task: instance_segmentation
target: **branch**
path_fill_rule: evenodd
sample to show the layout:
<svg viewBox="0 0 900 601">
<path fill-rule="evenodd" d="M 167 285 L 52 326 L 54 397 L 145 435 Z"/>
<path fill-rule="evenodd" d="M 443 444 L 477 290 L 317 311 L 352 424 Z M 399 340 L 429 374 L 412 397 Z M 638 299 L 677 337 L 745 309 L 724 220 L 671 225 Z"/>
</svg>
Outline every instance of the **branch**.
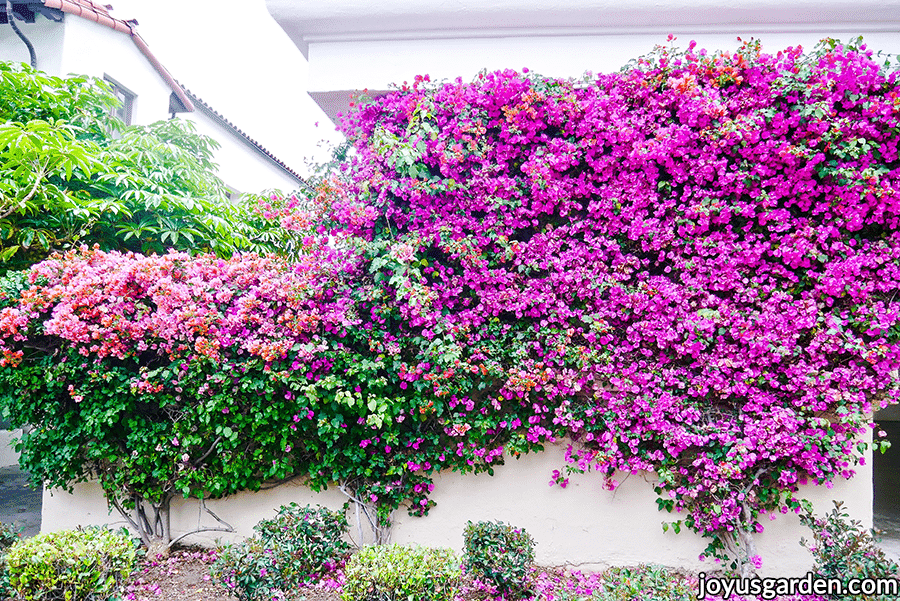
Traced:
<svg viewBox="0 0 900 601">
<path fill-rule="evenodd" d="M 235 533 L 234 529 L 230 527 L 229 528 L 205 527 L 190 531 L 172 540 L 167 546 L 167 548 L 171 548 L 175 544 L 188 536 L 199 533 L 204 532 L 220 532 Z"/>
<path fill-rule="evenodd" d="M 223 532 L 234 533 L 235 531 L 233 527 L 222 519 L 206 506 L 205 499 L 199 499 L 198 524 L 197 528 L 182 535 L 172 540 L 168 543 L 167 548 L 171 547 L 188 536 L 202 532 Z M 209 514 L 219 523 L 226 527 L 200 527 L 200 521 L 203 511 Z"/>
<path fill-rule="evenodd" d="M 215 440 L 210 447 L 206 452 L 206 453 L 193 463 L 193 467 L 199 467 L 203 462 L 214 450 L 218 444 L 222 441 L 222 437 L 220 436 Z"/>
<path fill-rule="evenodd" d="M 35 182 L 31 190 L 20 202 L 20 204 L 24 204 L 31 200 L 36 194 L 41 182 L 43 178 L 46 174 L 46 164 L 37 171 Z"/>
<path fill-rule="evenodd" d="M 272 489 L 276 488 L 281 485 L 301 477 L 304 475 L 299 473 L 288 477 L 272 481 L 265 486 L 261 486 L 259 490 L 263 491 Z"/>
<path fill-rule="evenodd" d="M 391 524 L 386 528 L 378 526 L 377 514 L 374 518 L 370 515 L 368 504 L 362 501 L 353 494 L 347 490 L 347 483 L 345 482 L 338 485 L 339 490 L 352 501 L 356 504 L 357 509 L 361 508 L 364 514 L 371 526 L 376 544 L 384 544 L 389 541 L 389 536 Z M 360 542 L 362 542 L 361 524 L 357 517 L 357 525 L 360 532 Z"/>
<path fill-rule="evenodd" d="M 144 525 L 145 531 L 149 534 L 155 534 L 155 530 L 153 526 L 151 526 L 147 517 L 143 498 L 135 501 L 137 515 L 140 519 L 140 520 Z"/>
<path fill-rule="evenodd" d="M 145 545 L 145 546 L 149 545 L 149 541 L 147 539 L 145 534 L 135 521 L 121 506 L 117 499 L 113 497 L 110 497 L 110 502 L 120 514 L 134 529 L 141 538 Z"/>
<path fill-rule="evenodd" d="M 23 205 L 28 203 L 36 194 L 38 190 L 43 178 L 46 174 L 46 169 L 47 165 L 46 164 L 37 171 L 34 184 L 29 192 L 22 200 L 18 201 L 18 206 L 14 206 L 1 215 L 0 213 L 0 219 L 5 218 L 19 210 Z"/>
</svg>

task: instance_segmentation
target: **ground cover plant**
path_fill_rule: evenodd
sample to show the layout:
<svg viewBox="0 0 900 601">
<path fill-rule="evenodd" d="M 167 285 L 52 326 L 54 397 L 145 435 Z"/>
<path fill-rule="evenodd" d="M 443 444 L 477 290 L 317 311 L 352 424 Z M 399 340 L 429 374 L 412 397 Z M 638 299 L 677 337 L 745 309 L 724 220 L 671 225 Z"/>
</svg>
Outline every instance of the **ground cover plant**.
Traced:
<svg viewBox="0 0 900 601">
<path fill-rule="evenodd" d="M 272 196 L 260 211 L 293 235 L 295 258 L 143 256 L 86 249 L 50 259 L 5 284 L 0 319 L 0 400 L 13 423 L 35 425 L 22 439 L 22 462 L 35 478 L 59 487 L 97 476 L 114 506 L 143 508 L 145 537 L 170 542 L 165 515 L 173 495 L 215 497 L 300 475 L 315 489 L 337 484 L 386 541 L 391 513 L 402 505 L 416 515 L 429 511 L 433 474 L 440 470 L 491 471 L 506 459 L 566 437 L 568 464 L 552 477 L 563 486 L 572 472 L 594 471 L 615 489 L 617 472 L 650 471 L 657 475 L 658 506 L 682 526 L 711 538 L 707 554 L 729 558 L 744 573 L 760 564 L 753 541 L 763 514 L 801 509 L 793 495 L 805 481 L 824 485 L 851 476 L 866 447 L 872 409 L 899 400 L 900 166 L 900 91 L 897 74 L 862 47 L 826 41 L 810 54 L 795 48 L 768 55 L 750 41 L 731 54 L 661 48 L 618 72 L 573 82 L 511 71 L 484 73 L 472 82 L 431 83 L 427 77 L 356 108 L 342 127 L 356 150 L 343 169 L 306 198 Z"/>
<path fill-rule="evenodd" d="M 409 599 L 425 601 L 453 601 L 461 578 L 460 564 L 454 552 L 449 549 L 392 544 L 364 547 L 351 557 L 344 571 L 344 581 L 340 597 L 342 601 L 367 601 L 376 599 L 380 601 L 403 601 Z"/>
</svg>

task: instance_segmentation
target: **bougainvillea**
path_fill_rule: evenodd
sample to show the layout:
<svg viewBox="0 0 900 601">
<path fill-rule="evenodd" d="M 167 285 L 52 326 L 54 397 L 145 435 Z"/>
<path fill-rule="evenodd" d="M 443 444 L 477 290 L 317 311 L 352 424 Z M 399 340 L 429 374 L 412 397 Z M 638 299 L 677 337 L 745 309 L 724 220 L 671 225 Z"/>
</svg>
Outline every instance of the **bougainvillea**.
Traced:
<svg viewBox="0 0 900 601">
<path fill-rule="evenodd" d="M 798 485 L 850 477 L 865 448 L 872 409 L 899 400 L 900 274 L 900 88 L 897 74 L 879 66 L 865 49 L 827 42 L 809 56 L 794 48 L 767 56 L 754 41 L 733 54 L 661 48 L 617 73 L 572 82 L 509 71 L 482 74 L 472 82 L 430 83 L 426 77 L 358 107 L 342 125 L 357 150 L 342 172 L 305 203 L 275 198 L 263 212 L 297 233 L 297 261 L 247 256 L 224 261 L 173 254 L 147 258 L 87 251 L 37 265 L 1 314 L 3 400 L 16 422 L 37 425 L 23 440 L 25 462 L 55 485 L 86 475 L 82 466 L 55 477 L 44 449 L 61 448 L 72 466 L 90 465 L 112 495 L 218 495 L 303 473 L 317 487 L 336 482 L 351 498 L 377 512 L 380 527 L 402 502 L 414 513 L 427 513 L 433 474 L 439 470 L 490 471 L 506 458 L 566 439 L 568 465 L 553 477 L 564 486 L 569 471 L 598 471 L 613 489 L 617 472 L 650 471 L 658 475 L 659 508 L 683 513 L 682 524 L 713 539 L 708 551 L 719 556 L 729 541 L 740 541 L 743 565 L 758 565 L 751 534 L 762 529 L 758 515 L 796 507 Z M 83 443 L 104 436 L 107 428 L 116 430 L 108 445 Z M 119 476 L 127 466 L 145 477 Z"/>
<path fill-rule="evenodd" d="M 686 525 L 704 534 L 759 531 L 758 513 L 797 505 L 791 494 L 801 482 L 829 483 L 837 476 L 850 477 L 863 449 L 872 408 L 898 401 L 900 224 L 900 90 L 897 71 L 888 72 L 862 47 L 844 47 L 828 39 L 810 56 L 794 48 L 772 55 L 761 54 L 759 42 L 744 43 L 735 54 L 661 48 L 618 73 L 571 83 L 508 71 L 482 74 L 472 83 L 431 84 L 426 76 L 357 110 L 344 123 L 359 152 L 349 176 L 355 191 L 380 209 L 377 236 L 392 240 L 393 257 L 401 261 L 389 311 L 416 343 L 416 357 L 400 378 L 446 400 L 444 431 L 451 436 L 471 427 L 485 435 L 460 437 L 459 452 L 488 463 L 517 434 L 534 444 L 563 433 L 574 439 L 568 454 L 572 469 L 599 469 L 615 487 L 615 471 L 656 471 L 660 508 L 687 511 Z"/>
</svg>

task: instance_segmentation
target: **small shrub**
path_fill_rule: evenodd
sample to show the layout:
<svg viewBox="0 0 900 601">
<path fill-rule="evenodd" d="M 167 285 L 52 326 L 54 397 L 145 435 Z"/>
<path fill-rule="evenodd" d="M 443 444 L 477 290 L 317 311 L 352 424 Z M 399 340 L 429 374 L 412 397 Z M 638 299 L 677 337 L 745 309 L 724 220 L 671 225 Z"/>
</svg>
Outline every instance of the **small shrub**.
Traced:
<svg viewBox="0 0 900 601">
<path fill-rule="evenodd" d="M 9 583 L 9 575 L 5 559 L 5 554 L 9 547 L 20 539 L 20 533 L 14 526 L 7 524 L 0 523 L 0 599 L 6 599 L 11 597 L 13 593 Z"/>
<path fill-rule="evenodd" d="M 104 601 L 115 594 L 133 569 L 136 556 L 136 546 L 128 534 L 97 527 L 41 534 L 29 539 L 20 540 L 11 546 L 6 555 L 10 584 L 18 599 L 29 601 L 41 599 L 64 599 L 68 601 Z"/>
<path fill-rule="evenodd" d="M 405 601 L 412 599 L 419 601 L 449 601 L 453 599 L 461 578 L 461 571 L 457 556 L 449 549 L 391 545 L 385 546 L 366 547 L 350 558 L 345 569 L 345 582 L 341 596 L 342 601 Z"/>
<path fill-rule="evenodd" d="M 281 507 L 273 520 L 261 520 L 254 528 L 258 534 L 242 543 L 224 546 L 211 570 L 212 576 L 245 601 L 279 596 L 282 592 L 312 581 L 340 566 L 349 554 L 350 544 L 341 538 L 348 531 L 348 524 L 343 514 L 323 507 L 302 506 L 293 503 Z"/>
<path fill-rule="evenodd" d="M 21 538 L 19 530 L 14 525 L 0 523 L 0 556 L 11 546 Z"/>
<path fill-rule="evenodd" d="M 900 574 L 900 567 L 893 561 L 886 557 L 882 549 L 878 547 L 872 532 L 865 530 L 859 521 L 849 519 L 849 515 L 840 501 L 834 501 L 834 509 L 823 518 L 816 518 L 809 507 L 800 516 L 801 522 L 812 530 L 815 541 L 811 544 L 802 538 L 800 544 L 808 549 L 814 557 L 814 572 L 822 578 L 838 578 L 846 584 L 850 579 L 861 579 L 865 578 L 882 579 L 896 577 Z M 853 598 L 863 600 L 878 599 L 879 597 L 862 595 Z"/>
<path fill-rule="evenodd" d="M 510 598 L 515 598 L 527 595 L 529 569 L 534 561 L 534 541 L 524 529 L 516 528 L 499 521 L 495 522 L 480 521 L 476 523 L 468 522 L 464 532 L 465 564 L 467 571 L 494 584 L 500 593 Z"/>
<path fill-rule="evenodd" d="M 233 594 L 243 601 L 278 598 L 287 585 L 279 568 L 280 563 L 273 550 L 255 536 L 241 543 L 226 545 L 219 549 L 218 558 L 211 568 L 211 575 Z"/>
<path fill-rule="evenodd" d="M 602 584 L 595 590 L 590 598 L 591 601 L 613 601 L 637 599 L 644 601 L 692 601 L 696 594 L 690 582 L 683 576 L 664 567 L 648 565 L 642 565 L 635 567 L 611 568 L 604 573 Z"/>
<path fill-rule="evenodd" d="M 343 537 L 348 531 L 349 526 L 345 516 L 342 512 L 330 510 L 324 507 L 300 506 L 295 503 L 282 507 L 274 519 L 260 521 L 255 527 L 259 537 L 263 540 L 275 543 L 281 552 L 290 558 L 290 566 L 283 566 L 281 570 L 290 569 L 292 579 L 308 580 L 331 571 L 349 555 L 351 546 Z"/>
</svg>

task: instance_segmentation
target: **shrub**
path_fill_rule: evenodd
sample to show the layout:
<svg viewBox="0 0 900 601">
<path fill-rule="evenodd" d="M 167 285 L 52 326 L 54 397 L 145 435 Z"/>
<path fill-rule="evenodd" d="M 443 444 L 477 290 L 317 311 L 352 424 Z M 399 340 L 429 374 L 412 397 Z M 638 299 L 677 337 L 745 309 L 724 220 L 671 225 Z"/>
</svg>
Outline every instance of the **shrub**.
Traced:
<svg viewBox="0 0 900 601">
<path fill-rule="evenodd" d="M 124 531 L 115 532 L 105 528 L 91 527 L 82 529 L 43 534 L 16 542 L 9 549 L 6 556 L 10 585 L 19 598 L 27 601 L 39 599 L 64 599 L 68 601 L 80 601 L 105 600 L 116 592 L 133 568 L 136 556 L 136 545 Z"/>
<path fill-rule="evenodd" d="M 5 559 L 5 553 L 10 546 L 20 539 L 20 533 L 14 526 L 0 523 L 0 599 L 5 599 L 12 596 L 12 590 L 9 583 L 9 575 Z"/>
<path fill-rule="evenodd" d="M 346 580 L 341 597 L 342 601 L 405 601 L 410 598 L 419 601 L 449 601 L 453 599 L 461 577 L 458 559 L 450 549 L 390 545 L 363 548 L 348 561 L 345 571 Z"/>
<path fill-rule="evenodd" d="M 282 572 L 289 571 L 292 579 L 308 580 L 315 576 L 332 570 L 350 554 L 350 544 L 342 538 L 348 531 L 349 525 L 343 513 L 319 506 L 313 507 L 308 505 L 302 507 L 295 503 L 281 507 L 273 520 L 261 520 L 255 528 L 261 539 L 268 542 L 290 561 L 290 566 L 282 566 Z"/>
<path fill-rule="evenodd" d="M 273 550 L 262 541 L 254 537 L 237 544 L 225 545 L 220 549 L 218 558 L 211 569 L 211 575 L 242 601 L 248 601 L 277 597 L 286 586 L 279 567 L 279 562 Z"/>
<path fill-rule="evenodd" d="M 348 531 L 348 524 L 343 514 L 323 507 L 302 506 L 292 503 L 281 507 L 273 520 L 261 520 L 254 528 L 258 534 L 242 543 L 223 547 L 218 559 L 212 568 L 212 575 L 242 599 L 247 601 L 269 597 L 311 581 L 340 565 L 349 553 L 350 545 L 341 538 Z"/>
<path fill-rule="evenodd" d="M 524 529 L 516 528 L 499 521 L 494 522 L 481 521 L 476 523 L 468 522 L 464 532 L 465 561 L 466 569 L 478 577 L 493 582 L 501 593 L 514 598 L 526 594 L 528 587 L 527 576 L 534 559 L 534 541 Z"/>
<path fill-rule="evenodd" d="M 812 530 L 814 539 L 813 544 L 801 538 L 800 544 L 805 547 L 812 553 L 815 562 L 814 569 L 817 575 L 823 578 L 836 578 L 846 583 L 852 579 L 885 579 L 899 576 L 900 568 L 896 563 L 885 556 L 871 532 L 865 530 L 859 521 L 849 519 L 849 515 L 840 501 L 834 501 L 834 509 L 823 518 L 816 518 L 810 507 L 806 507 L 805 513 L 800 515 L 801 522 Z M 873 596 L 860 596 L 859 599 L 878 599 Z"/>
<path fill-rule="evenodd" d="M 20 534 L 17 528 L 10 524 L 0 523 L 0 554 L 2 554 L 11 546 L 20 539 Z"/>
</svg>

